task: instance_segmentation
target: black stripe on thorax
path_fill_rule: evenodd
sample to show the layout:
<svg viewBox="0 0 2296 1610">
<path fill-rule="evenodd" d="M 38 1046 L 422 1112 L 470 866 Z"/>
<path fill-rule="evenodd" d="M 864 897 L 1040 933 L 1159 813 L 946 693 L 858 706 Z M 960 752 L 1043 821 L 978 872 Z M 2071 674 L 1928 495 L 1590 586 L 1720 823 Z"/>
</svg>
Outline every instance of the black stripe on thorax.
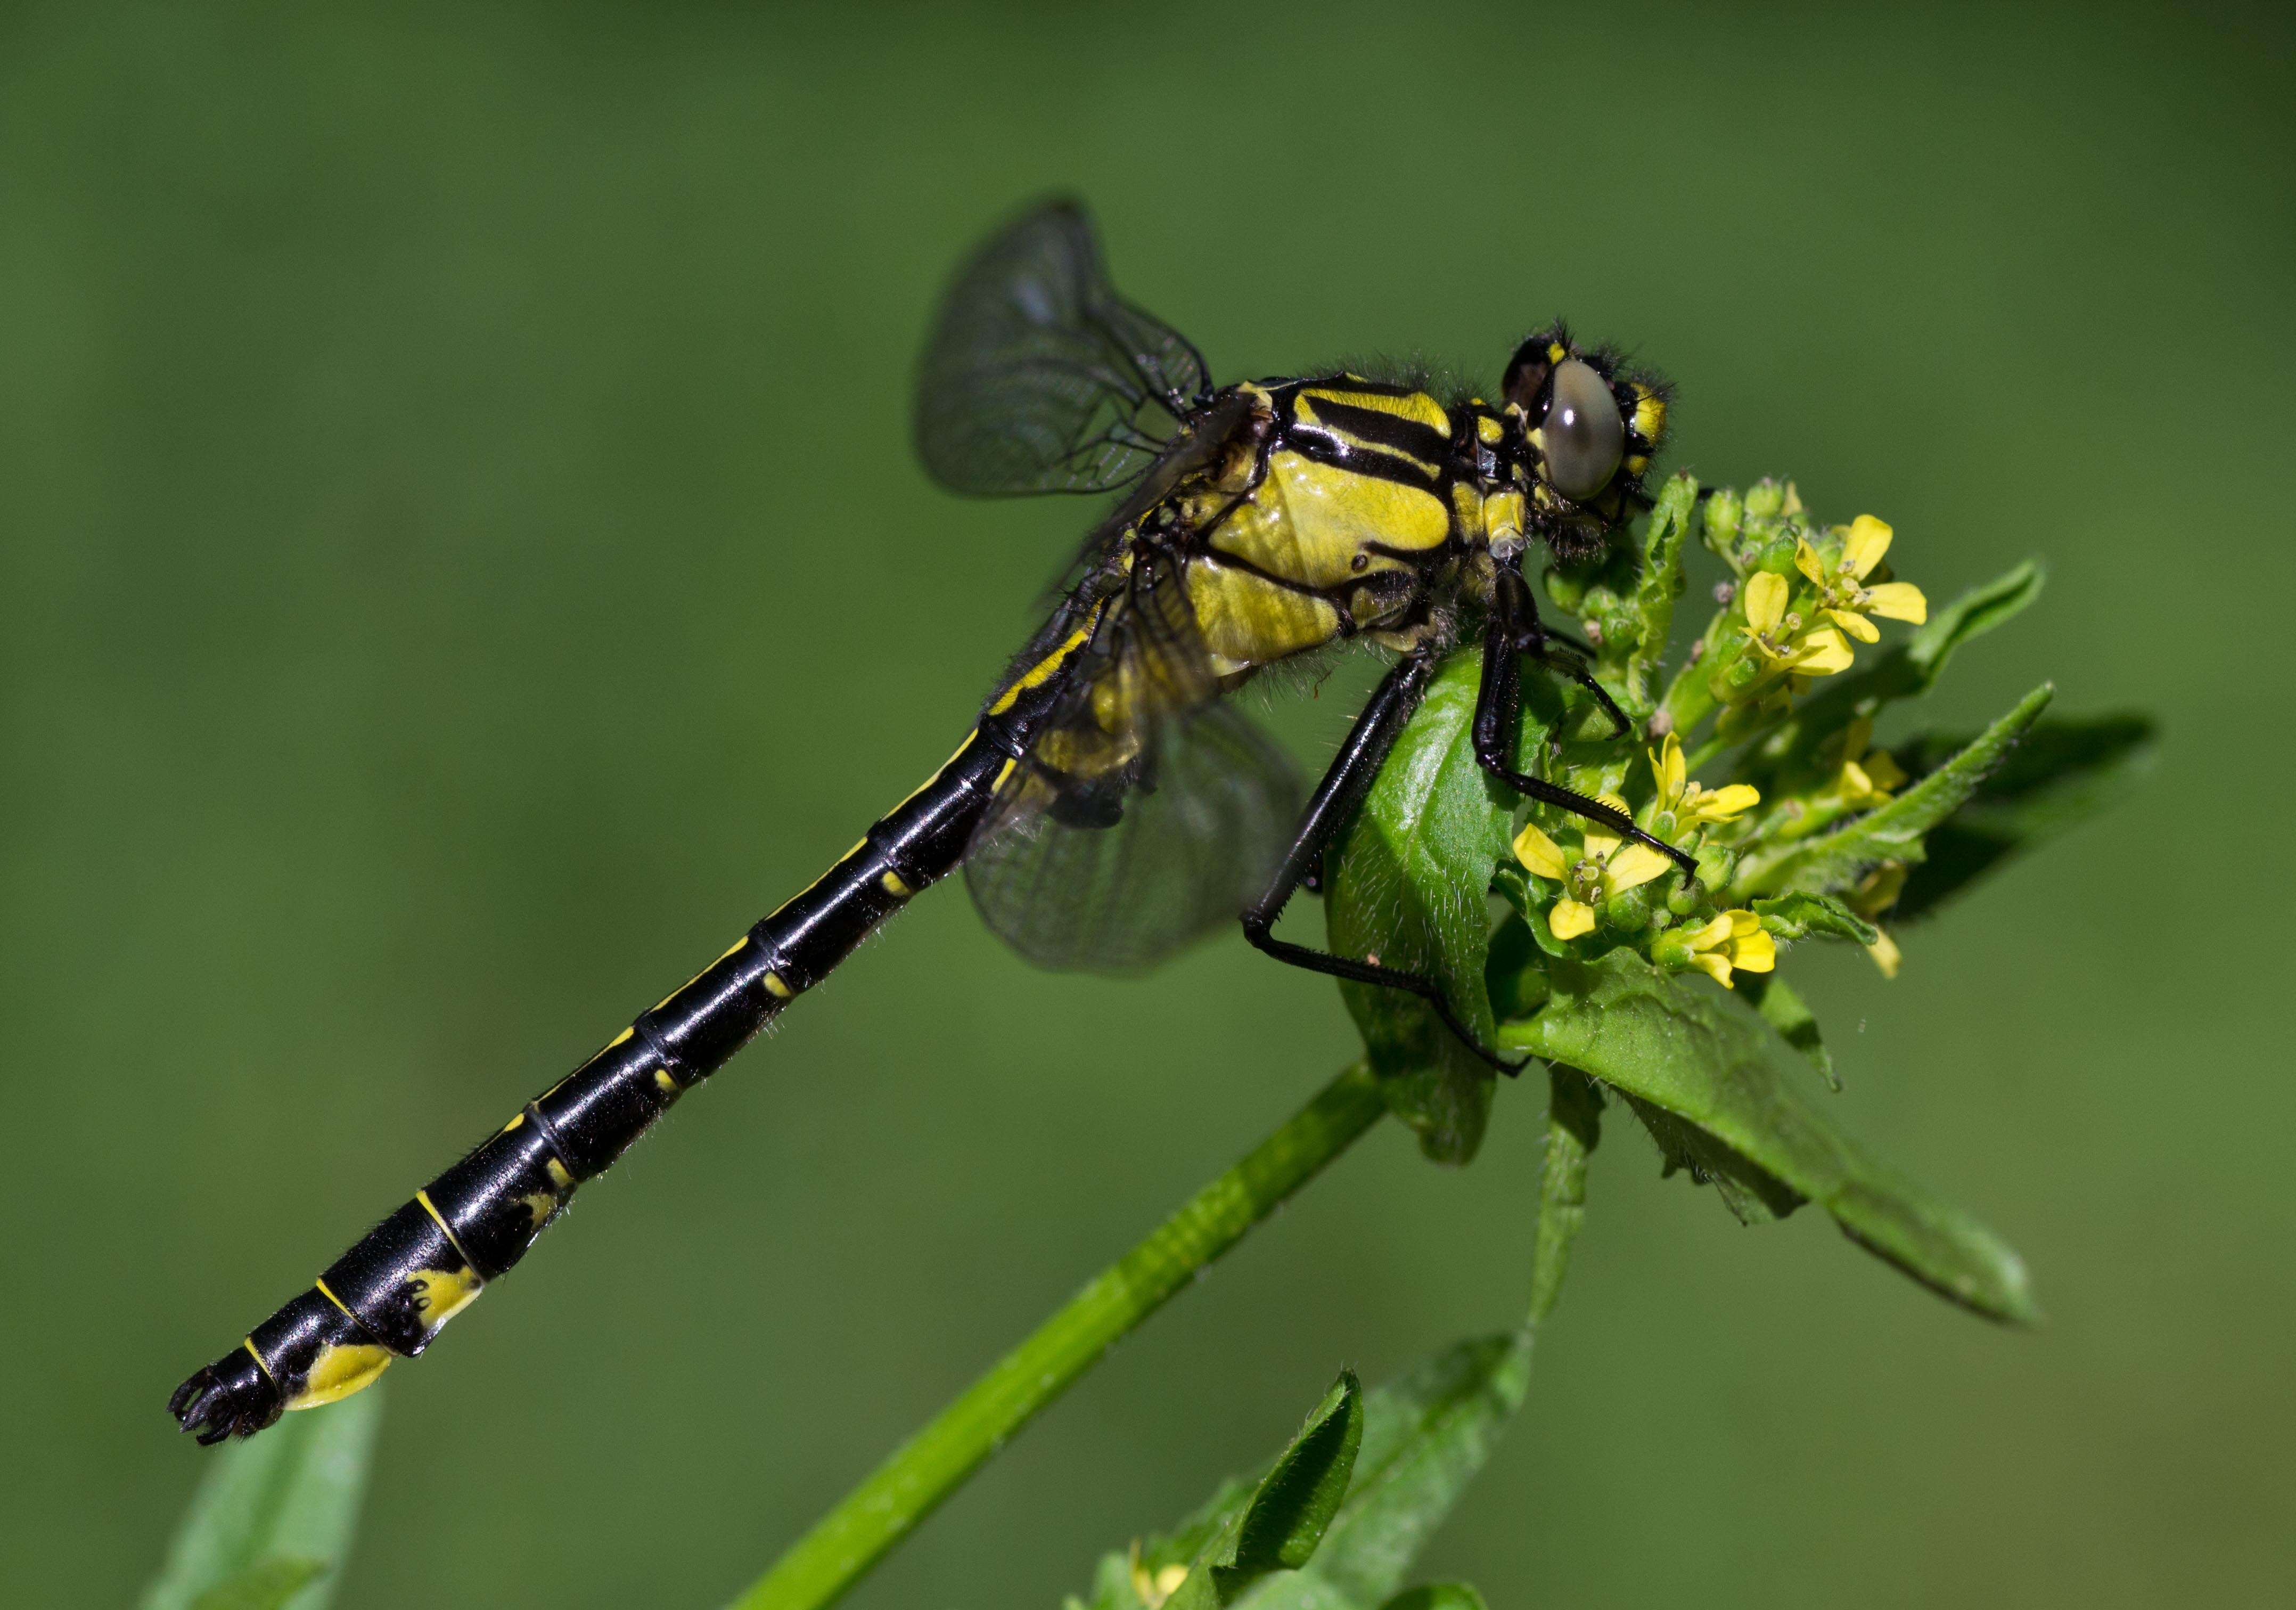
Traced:
<svg viewBox="0 0 2296 1610">
<path fill-rule="evenodd" d="M 1451 456 L 1452 446 L 1444 434 L 1427 423 L 1381 409 L 1350 404 L 1326 395 L 1302 398 L 1320 423 L 1360 442 L 1390 450 L 1435 470 Z M 1314 431 L 1316 425 L 1295 419 L 1295 430 Z"/>
<path fill-rule="evenodd" d="M 1443 472 L 1423 461 L 1380 449 L 1360 448 L 1307 424 L 1292 424 L 1283 432 L 1280 445 L 1316 464 L 1431 492 L 1440 491 Z"/>
</svg>

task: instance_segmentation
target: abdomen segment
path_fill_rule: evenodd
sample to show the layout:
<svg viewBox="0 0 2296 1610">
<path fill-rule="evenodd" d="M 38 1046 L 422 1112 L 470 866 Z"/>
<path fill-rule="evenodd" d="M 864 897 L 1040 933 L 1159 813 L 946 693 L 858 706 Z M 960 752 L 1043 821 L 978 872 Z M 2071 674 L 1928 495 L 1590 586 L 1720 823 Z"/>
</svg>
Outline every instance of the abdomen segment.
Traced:
<svg viewBox="0 0 2296 1610">
<path fill-rule="evenodd" d="M 501 1129 L 424 1187 L 229 1352 L 184 1382 L 170 1399 L 170 1412 L 203 1443 L 254 1433 L 288 1410 L 326 1404 L 367 1385 L 393 1359 L 420 1354 L 447 1320 L 518 1261 L 582 1184 L 602 1173 L 678 1098 L 755 1036 L 789 1001 L 824 978 L 893 910 L 959 865 L 1018 739 L 1014 719 L 985 724 L 927 784 L 872 827 L 819 881 L 753 928 L 692 981 L 636 1021 L 589 1061 L 516 1113 Z"/>
</svg>

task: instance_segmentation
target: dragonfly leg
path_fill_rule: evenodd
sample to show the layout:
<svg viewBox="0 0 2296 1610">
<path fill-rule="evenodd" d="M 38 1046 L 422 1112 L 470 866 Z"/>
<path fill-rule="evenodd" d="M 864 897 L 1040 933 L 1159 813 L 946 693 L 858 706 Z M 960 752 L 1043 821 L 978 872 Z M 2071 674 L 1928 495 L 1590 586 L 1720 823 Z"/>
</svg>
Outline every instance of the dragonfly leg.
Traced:
<svg viewBox="0 0 2296 1610">
<path fill-rule="evenodd" d="M 1456 1015 L 1439 984 L 1430 977 L 1370 961 L 1346 957 L 1274 937 L 1272 930 L 1292 893 L 1312 876 L 1320 885 L 1326 851 L 1360 801 L 1434 673 L 1434 657 L 1420 653 L 1403 660 L 1390 673 L 1359 714 L 1340 752 L 1309 800 L 1293 839 L 1267 891 L 1242 916 L 1245 935 L 1257 949 L 1289 965 L 1350 982 L 1403 990 L 1422 998 L 1460 1041 L 1494 1068 L 1513 1075 L 1529 1059 L 1508 1060 L 1481 1043 Z"/>
<path fill-rule="evenodd" d="M 1548 637 L 1538 621 L 1535 602 L 1519 572 L 1503 566 L 1498 571 L 1493 615 L 1486 631 L 1482 675 L 1472 732 L 1476 758 L 1485 769 L 1529 798 L 1562 809 L 1668 856 L 1693 884 L 1698 875 L 1695 858 L 1640 828 L 1626 813 L 1587 796 L 1514 769 L 1512 753 L 1520 711 L 1521 657 L 1530 653 L 1589 687 L 1610 711 L 1622 735 L 1631 725 L 1582 662 L 1559 664 L 1546 646 Z"/>
</svg>

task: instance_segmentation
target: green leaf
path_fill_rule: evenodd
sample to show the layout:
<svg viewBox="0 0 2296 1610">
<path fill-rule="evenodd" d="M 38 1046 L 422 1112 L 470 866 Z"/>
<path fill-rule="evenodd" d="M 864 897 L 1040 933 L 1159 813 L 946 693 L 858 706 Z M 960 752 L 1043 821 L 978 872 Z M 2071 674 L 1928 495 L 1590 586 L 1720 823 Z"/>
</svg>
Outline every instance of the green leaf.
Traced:
<svg viewBox="0 0 2296 1610">
<path fill-rule="evenodd" d="M 327 1572 L 324 1561 L 282 1556 L 262 1562 L 201 1593 L 194 1602 L 193 1610 L 280 1610 L 302 1589 Z"/>
<path fill-rule="evenodd" d="M 2157 733 L 2148 718 L 2127 713 L 2105 717 L 2038 722 L 2000 768 L 1987 778 L 1959 811 L 1929 834 L 1926 860 L 1911 874 L 1892 913 L 1899 922 L 1924 916 L 2013 857 L 2052 838 L 2118 801 L 2150 768 Z M 1899 747 L 1895 757 L 1911 776 L 1923 776 L 1942 765 L 1968 741 L 1930 734 Z"/>
<path fill-rule="evenodd" d="M 1774 937 L 1792 942 L 1815 932 L 1868 946 L 1879 941 L 1879 931 L 1831 895 L 1793 891 L 1776 897 L 1754 899 L 1751 908 Z"/>
<path fill-rule="evenodd" d="M 1747 894 L 1775 894 L 1792 890 L 1824 895 L 1853 888 L 1869 869 L 1887 860 L 1912 864 L 1924 858 L 1923 836 L 1972 798 L 1979 787 L 2001 764 L 2053 697 L 2053 686 L 2044 683 L 1954 757 L 1881 807 L 1819 836 L 1752 852 L 1734 875 L 1737 889 Z"/>
<path fill-rule="evenodd" d="M 1521 1404 L 1528 1381 L 1531 1335 L 1526 1330 L 1459 1343 L 1361 1399 L 1360 1439 L 1352 1450 L 1352 1480 L 1304 1567 L 1272 1570 L 1234 1603 L 1249 1610 L 1365 1610 L 1396 1591 L 1421 1550 L 1485 1462 L 1503 1425 Z M 1259 1484 L 1233 1481 L 1168 1536 L 1148 1540 L 1131 1553 L 1103 1556 L 1087 1610 L 1147 1610 L 1159 1583 L 1174 1597 L 1161 1610 L 1187 1610 L 1181 1597 L 1200 1574 L 1194 1570 L 1176 1588 L 1168 1579 L 1173 1566 L 1222 1559 L 1222 1550 L 1245 1533 L 1247 1515 L 1278 1472 Z M 1289 1461 L 1324 1420 L 1311 1417 L 1309 1429 L 1284 1457 Z M 1209 1573 L 1200 1593 L 1217 1588 Z M 1325 1417 L 1332 1401 L 1328 1397 L 1316 1414 Z"/>
<path fill-rule="evenodd" d="M 1819 752 L 1826 740 L 1862 716 L 1871 718 L 1888 703 L 1926 694 L 1960 647 L 2009 620 L 2033 604 L 2043 588 L 2046 573 L 2038 562 L 2029 560 L 1989 582 L 1975 587 L 1934 614 L 1906 639 L 1860 669 L 1827 679 L 1745 759 L 1739 779 L 1759 784 L 1766 794 L 1785 794 L 1818 780 Z"/>
<path fill-rule="evenodd" d="M 1366 957 L 1438 980 L 1454 1013 L 1488 1046 L 1496 1031 L 1484 979 L 1491 928 L 1486 897 L 1496 865 L 1509 851 L 1513 799 L 1480 768 L 1472 752 L 1472 722 L 1480 681 L 1480 653 L 1467 650 L 1448 660 L 1404 731 L 1345 835 L 1332 866 L 1325 901 L 1329 945 L 1339 956 Z M 1475 1154 L 1484 1132 L 1494 1076 L 1491 1069 L 1451 1034 L 1425 1003 L 1400 990 L 1341 982 L 1341 991 L 1364 1037 L 1390 1107 L 1416 1130 L 1427 1156 L 1463 1163 Z"/>
<path fill-rule="evenodd" d="M 1551 974 L 1554 994 L 1537 1015 L 1504 1031 L 1503 1042 L 1584 1071 L 1644 1106 L 1679 1121 L 1677 1141 L 1687 1131 L 1705 1148 L 1699 1168 L 1731 1156 L 1747 1165 L 1726 1175 L 1740 1200 L 1768 1212 L 1783 1201 L 1770 1184 L 1824 1208 L 1849 1236 L 1934 1290 L 1988 1317 L 2025 1323 L 2038 1318 L 2023 1266 L 2013 1252 L 1975 1221 L 1866 1154 L 1777 1066 L 1775 1036 L 1747 1003 L 1701 977 L 1665 975 L 1631 951 L 1615 950 L 1592 965 L 1556 962 Z"/>
<path fill-rule="evenodd" d="M 1475 1589 L 1464 1583 L 1443 1582 L 1424 1585 L 1409 1589 L 1388 1600 L 1380 1610 L 1486 1610 L 1485 1601 Z"/>
<path fill-rule="evenodd" d="M 1206 1542 L 1167 1603 L 1168 1610 L 1218 1610 L 1236 1603 L 1256 1583 L 1273 1573 L 1298 1572 L 1316 1552 L 1340 1507 L 1354 1469 L 1365 1425 L 1364 1394 L 1350 1371 L 1339 1379 L 1238 1513 Z"/>
<path fill-rule="evenodd" d="M 320 1610 L 331 1600 L 352 1540 L 382 1401 L 379 1386 L 321 1410 L 296 1413 L 260 1436 L 232 1442 L 215 1452 L 158 1576 L 146 1589 L 141 1610 Z"/>
<path fill-rule="evenodd" d="M 1838 1093 L 1842 1088 L 1813 1013 L 1800 996 L 1775 972 L 1768 973 L 1739 973 L 1736 989 L 1789 1046 L 1804 1055 L 1830 1088 Z"/>
<path fill-rule="evenodd" d="M 1365 1433 L 1352 1485 L 1307 1573 L 1357 1605 L 1375 1605 L 1399 1587 L 1411 1565 L 1486 1462 L 1499 1433 L 1522 1401 L 1529 1380 L 1530 1337 L 1524 1330 L 1457 1343 L 1374 1392 L 1367 1401 Z M 1300 1601 L 1255 1595 L 1250 1610 L 1284 1610 Z"/>
<path fill-rule="evenodd" d="M 1662 1155 L 1662 1179 L 1686 1172 L 1695 1184 L 1712 1187 L 1720 1201 L 1742 1224 L 1755 1225 L 1783 1220 L 1799 1208 L 1807 1198 L 1757 1164 L 1689 1121 L 1636 1095 L 1626 1093 L 1623 1098 L 1642 1122 Z"/>
</svg>

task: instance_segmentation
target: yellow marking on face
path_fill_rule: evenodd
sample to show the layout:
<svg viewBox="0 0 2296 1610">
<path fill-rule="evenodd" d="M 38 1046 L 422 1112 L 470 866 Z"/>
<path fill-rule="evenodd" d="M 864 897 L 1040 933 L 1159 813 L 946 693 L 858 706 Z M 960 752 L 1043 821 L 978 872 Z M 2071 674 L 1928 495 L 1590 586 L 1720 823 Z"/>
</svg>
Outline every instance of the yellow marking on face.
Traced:
<svg viewBox="0 0 2296 1610">
<path fill-rule="evenodd" d="M 768 972 L 764 977 L 764 983 L 767 992 L 777 999 L 784 1000 L 792 999 L 795 992 L 777 973 Z"/>
<path fill-rule="evenodd" d="M 1216 560 L 1201 559 L 1188 565 L 1186 586 L 1206 645 L 1212 653 L 1240 666 L 1267 662 L 1321 645 L 1339 634 L 1339 613 L 1329 601 L 1288 589 L 1255 574 L 1219 564 Z"/>
<path fill-rule="evenodd" d="M 1647 441 L 1657 442 L 1664 431 L 1667 411 L 1666 401 L 1638 383 L 1635 388 L 1639 397 L 1633 413 L 1633 427 Z"/>
<path fill-rule="evenodd" d="M 333 1305 L 348 1317 L 356 1318 L 340 1298 L 335 1295 L 322 1278 L 315 1280 L 314 1287 Z"/>
<path fill-rule="evenodd" d="M 459 1270 L 419 1269 L 407 1277 L 406 1284 L 413 1289 L 418 1318 L 427 1330 L 434 1332 L 481 1293 L 484 1282 L 468 1268 Z"/>
<path fill-rule="evenodd" d="M 576 1183 L 570 1174 L 556 1157 L 545 1158 L 546 1172 L 552 1182 L 560 1191 L 564 1192 L 573 1189 Z"/>
<path fill-rule="evenodd" d="M 665 1092 L 673 1095 L 678 1092 L 679 1087 L 675 1078 L 666 1070 L 656 1070 L 653 1076 L 658 1087 Z"/>
<path fill-rule="evenodd" d="M 1496 446 L 1502 440 L 1503 428 L 1497 419 L 1486 415 L 1477 417 L 1476 424 L 1479 440 L 1486 445 Z"/>
<path fill-rule="evenodd" d="M 1568 348 L 1561 343 L 1551 341 L 1548 350 L 1548 357 L 1551 364 L 1559 364 L 1569 358 L 1570 355 Z"/>
<path fill-rule="evenodd" d="M 1421 391 L 1398 396 L 1374 391 L 1321 387 L 1302 389 L 1294 398 L 1297 417 L 1331 428 L 1327 422 L 1319 422 L 1313 411 L 1313 402 L 1319 400 L 1335 402 L 1359 408 L 1382 412 L 1427 426 L 1447 439 L 1450 428 L 1447 414 L 1431 396 Z"/>
<path fill-rule="evenodd" d="M 1060 645 L 1021 676 L 990 707 L 990 714 L 1000 714 L 1012 707 L 1024 692 L 1049 679 L 1083 645 L 1099 620 L 1103 606 L 1096 605 L 1085 620 Z"/>
<path fill-rule="evenodd" d="M 1631 455 L 1623 460 L 1623 467 L 1629 476 L 1639 476 L 1647 469 L 1650 462 L 1646 456 L 1639 455 Z"/>
<path fill-rule="evenodd" d="M 898 899 L 905 899 L 911 897 L 914 891 L 894 872 L 890 870 L 882 874 L 879 881 L 882 888 L 888 893 Z"/>
<path fill-rule="evenodd" d="M 306 1376 L 304 1388 L 284 1404 L 288 1410 L 298 1410 L 331 1404 L 358 1391 L 372 1383 L 392 1361 L 394 1355 L 387 1349 L 373 1343 L 342 1343 L 323 1346 Z"/>
</svg>

